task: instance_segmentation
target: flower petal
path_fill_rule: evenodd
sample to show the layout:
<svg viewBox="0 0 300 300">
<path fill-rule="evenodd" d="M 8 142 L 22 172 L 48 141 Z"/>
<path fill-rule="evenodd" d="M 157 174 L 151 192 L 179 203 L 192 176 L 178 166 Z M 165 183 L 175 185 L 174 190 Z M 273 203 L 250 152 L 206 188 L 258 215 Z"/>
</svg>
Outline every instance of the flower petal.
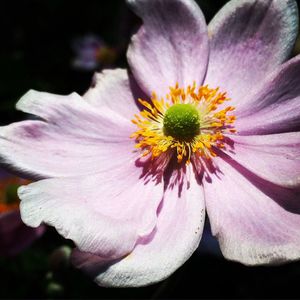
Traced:
<svg viewBox="0 0 300 300">
<path fill-rule="evenodd" d="M 263 80 L 267 73 L 273 70 L 275 66 L 280 65 L 289 56 L 295 41 L 298 31 L 298 14 L 296 2 L 293 0 L 246 0 L 242 1 L 238 0 L 232 0 L 221 9 L 208 26 L 208 30 L 210 38 L 210 57 L 207 75 L 206 79 L 206 83 L 214 87 L 219 86 L 222 90 L 227 92 L 232 101 L 232 105 L 242 106 L 244 98 L 248 96 L 254 86 L 259 84 Z"/>
<path fill-rule="evenodd" d="M 101 256 L 113 259 L 123 256 L 132 250 L 138 238 L 148 235 L 154 228 L 157 220 L 156 211 L 163 196 L 163 185 L 142 176 L 142 169 L 126 165 L 122 168 L 109 170 L 104 173 L 91 176 L 74 178 L 55 178 L 42 180 L 20 188 L 19 195 L 21 202 L 20 208 L 23 221 L 28 225 L 34 227 L 39 226 L 42 222 L 55 227 L 59 233 L 65 237 L 73 240 L 80 250 L 97 254 Z"/>
<path fill-rule="evenodd" d="M 233 159 L 246 168 L 260 177 L 277 185 L 288 187 L 300 187 L 300 132 L 277 134 L 255 136 L 233 136 L 232 139 L 234 142 L 233 149 L 234 155 L 231 155 Z"/>
<path fill-rule="evenodd" d="M 243 135 L 266 134 L 270 134 L 291 131 L 300 131 L 300 81 L 299 77 L 300 71 L 300 55 L 299 55 L 281 66 L 270 75 L 262 86 L 259 87 L 256 93 L 252 94 L 247 98 L 245 98 L 245 105 L 241 108 L 237 107 L 237 113 L 238 117 L 236 123 L 239 134 Z"/>
<path fill-rule="evenodd" d="M 211 225 L 213 234 L 217 236 L 223 254 L 226 258 L 237 261 L 247 265 L 264 264 L 270 263 L 277 264 L 300 258 L 300 220 L 299 193 L 288 189 L 284 189 L 277 186 L 268 184 L 247 172 L 241 166 L 234 166 L 234 168 L 223 161 L 219 161 L 219 174 L 213 178 L 211 183 L 205 183 L 205 197 L 208 215 Z"/>
<path fill-rule="evenodd" d="M 140 286 L 148 285 L 162 280 L 170 275 L 186 261 L 198 247 L 202 233 L 205 214 L 204 210 L 203 193 L 192 172 L 188 170 L 183 179 L 179 173 L 174 172 L 168 188 L 167 188 L 163 203 L 158 212 L 158 220 L 156 229 L 151 236 L 140 241 L 131 253 L 126 257 L 116 262 L 110 262 L 109 264 L 99 257 L 93 256 L 86 253 L 75 251 L 73 257 L 73 261 L 76 266 L 83 269 L 91 275 L 95 277 L 95 281 L 102 286 L 115 286 L 119 287 Z M 177 184 L 177 180 L 182 184 Z M 185 177 L 188 176 L 189 180 Z"/>
<path fill-rule="evenodd" d="M 202 83 L 206 70 L 208 58 L 208 44 L 207 29 L 204 17 L 201 11 L 194 1 L 180 0 L 128 0 L 128 2 L 137 15 L 141 17 L 143 21 L 143 25 L 133 39 L 128 51 L 128 61 L 134 75 L 139 84 L 145 92 L 150 96 L 154 90 L 160 96 L 165 96 L 169 91 L 169 86 L 173 86 L 178 82 L 181 87 L 193 84 L 194 80 L 198 85 Z"/>
<path fill-rule="evenodd" d="M 4 160 L 17 168 L 21 172 L 40 177 L 71 176 L 91 174 L 103 171 L 109 168 L 117 167 L 138 157 L 138 153 L 134 153 L 134 142 L 130 137 L 135 128 L 129 121 L 105 107 L 95 110 L 78 95 L 60 96 L 30 91 L 17 104 L 18 108 L 26 112 L 35 114 L 46 121 L 26 121 L 12 124 L 0 128 L 0 154 Z"/>
<path fill-rule="evenodd" d="M 45 230 L 44 225 L 34 229 L 26 226 L 21 219 L 19 210 L 15 210 L 13 211 L 0 214 L 0 255 L 7 255 L 11 256 L 16 255 L 28 247 L 32 242 L 43 234 Z"/>
<path fill-rule="evenodd" d="M 142 98 L 145 99 L 145 96 L 138 86 L 133 77 L 129 75 L 127 70 L 121 69 L 115 69 L 113 70 L 105 70 L 100 73 L 95 73 L 93 80 L 94 81 L 90 89 L 86 93 L 83 97 L 88 103 L 97 108 L 105 106 L 117 113 L 123 116 L 127 119 L 131 120 L 135 114 L 139 113 L 138 103 L 137 102 L 138 98 Z"/>
</svg>

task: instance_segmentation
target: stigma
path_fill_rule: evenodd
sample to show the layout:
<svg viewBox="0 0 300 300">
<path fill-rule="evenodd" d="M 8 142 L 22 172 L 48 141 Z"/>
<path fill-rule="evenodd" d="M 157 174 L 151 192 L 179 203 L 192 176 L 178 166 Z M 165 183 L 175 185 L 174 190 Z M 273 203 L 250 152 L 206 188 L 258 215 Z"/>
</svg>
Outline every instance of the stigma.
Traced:
<svg viewBox="0 0 300 300">
<path fill-rule="evenodd" d="M 213 89 L 206 86 L 197 87 L 195 83 L 185 88 L 181 88 L 177 83 L 174 87 L 170 87 L 170 92 L 164 97 L 158 98 L 155 92 L 152 93 L 151 101 L 147 101 L 142 99 L 137 99 L 145 108 L 131 121 L 137 126 L 137 130 L 130 136 L 136 140 L 135 147 L 141 150 L 141 155 L 146 156 L 150 155 L 154 159 L 164 154 L 176 155 L 178 163 L 185 161 L 186 165 L 190 163 L 192 159 L 206 159 L 210 160 L 217 155 L 217 149 L 226 148 L 225 133 L 235 134 L 234 124 L 236 117 L 231 113 L 236 109 L 232 106 L 226 106 L 224 103 L 230 100 L 227 96 L 225 92 L 220 92 L 218 88 Z"/>
<path fill-rule="evenodd" d="M 163 125 L 164 135 L 171 136 L 179 140 L 190 140 L 198 134 L 199 134 L 200 125 L 200 121 L 199 114 L 197 110 L 194 105 L 188 104 L 175 104 L 168 109 L 165 114 L 163 121 Z"/>
</svg>

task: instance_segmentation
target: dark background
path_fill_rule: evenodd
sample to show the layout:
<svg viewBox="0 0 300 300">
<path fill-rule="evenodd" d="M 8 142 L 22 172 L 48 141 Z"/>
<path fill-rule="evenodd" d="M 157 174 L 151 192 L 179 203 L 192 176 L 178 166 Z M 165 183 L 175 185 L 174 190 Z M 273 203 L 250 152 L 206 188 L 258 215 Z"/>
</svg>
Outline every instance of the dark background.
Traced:
<svg viewBox="0 0 300 300">
<path fill-rule="evenodd" d="M 105 1 L 93 0 L 79 2 L 63 0 L 31 0 L 9 1 L 1 1 L 0 18 L 0 36 L 1 40 L 0 55 L 0 126 L 24 118 L 23 114 L 14 110 L 15 103 L 28 89 L 35 89 L 60 94 L 67 94 L 75 91 L 81 94 L 89 87 L 93 72 L 74 69 L 72 62 L 75 54 L 71 46 L 75 38 L 92 33 L 101 37 L 107 44 L 118 49 L 119 54 L 114 63 L 115 66 L 126 67 L 125 55 L 130 36 L 141 21 L 131 13 L 122 0 Z M 159 298 L 300 298 L 300 263 L 297 262 L 278 267 L 246 267 L 240 264 L 226 261 L 222 257 L 200 252 L 194 254 L 190 260 L 172 276 L 162 283 L 148 287 L 136 289 L 107 289 L 96 286 L 88 277 L 73 268 L 61 258 L 58 264 L 53 263 L 53 250 L 62 245 L 71 245 L 71 243 L 61 238 L 53 229 L 49 229 L 45 235 L 19 256 L 11 258 L 0 257 L 0 298 Z M 208 22 L 226 1 L 222 0 L 198 0 Z"/>
</svg>

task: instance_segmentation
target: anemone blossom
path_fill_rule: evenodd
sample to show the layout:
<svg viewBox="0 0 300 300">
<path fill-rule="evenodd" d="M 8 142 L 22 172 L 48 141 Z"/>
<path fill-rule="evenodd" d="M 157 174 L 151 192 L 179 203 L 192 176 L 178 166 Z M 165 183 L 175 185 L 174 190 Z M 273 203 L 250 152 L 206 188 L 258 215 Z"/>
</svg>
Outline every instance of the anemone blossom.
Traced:
<svg viewBox="0 0 300 300">
<path fill-rule="evenodd" d="M 79 38 L 75 39 L 73 43 L 72 47 L 76 55 L 76 56 L 72 64 L 75 69 L 87 71 L 94 71 L 100 68 L 112 66 L 115 61 L 117 57 L 117 52 L 114 48 L 109 46 L 99 37 L 95 35 L 90 34 Z"/>
<path fill-rule="evenodd" d="M 129 4 L 144 23 L 133 37 L 127 53 L 130 72 L 122 69 L 108 70 L 95 75 L 93 86 L 82 97 L 74 92 L 66 97 L 31 90 L 18 101 L 17 109 L 38 116 L 39 120 L 18 122 L 1 128 L 0 153 L 3 159 L 21 172 L 41 180 L 19 189 L 22 219 L 29 226 L 36 227 L 43 223 L 54 226 L 61 235 L 74 241 L 76 248 L 73 253 L 73 264 L 89 273 L 100 286 L 143 286 L 162 280 L 171 274 L 185 262 L 197 248 L 200 242 L 206 211 L 213 231 L 218 240 L 223 254 L 226 258 L 248 265 L 281 263 L 300 258 L 300 207 L 299 203 L 300 163 L 299 101 L 300 89 L 300 56 L 287 61 L 296 38 L 298 17 L 296 3 L 292 0 L 232 0 L 224 6 L 207 27 L 202 12 L 193 0 L 128 0 Z"/>
</svg>

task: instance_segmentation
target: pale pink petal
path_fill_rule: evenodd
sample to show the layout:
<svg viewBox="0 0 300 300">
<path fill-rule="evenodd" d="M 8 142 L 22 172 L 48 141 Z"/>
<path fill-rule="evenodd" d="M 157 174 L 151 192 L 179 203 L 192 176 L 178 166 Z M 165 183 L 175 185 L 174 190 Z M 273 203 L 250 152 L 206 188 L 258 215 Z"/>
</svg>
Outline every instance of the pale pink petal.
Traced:
<svg viewBox="0 0 300 300">
<path fill-rule="evenodd" d="M 45 226 L 41 226 L 37 228 L 32 228 L 28 227 L 23 223 L 21 219 L 19 210 L 9 211 L 11 212 L 0 213 L 0 255 L 11 256 L 16 255 L 24 250 L 28 247 L 38 238 L 43 234 L 45 230 Z"/>
<path fill-rule="evenodd" d="M 281 66 L 268 76 L 265 82 L 257 88 L 255 93 L 244 99 L 246 104 L 241 107 L 237 106 L 237 113 L 238 117 L 236 123 L 239 134 L 245 135 L 262 134 L 268 134 L 292 131 L 299 131 L 300 127 L 300 81 L 299 77 L 300 71 L 300 56 L 297 56 Z"/>
<path fill-rule="evenodd" d="M 145 96 L 138 86 L 133 77 L 129 75 L 127 70 L 121 69 L 115 69 L 113 70 L 104 70 L 103 72 L 95 74 L 93 80 L 93 84 L 83 97 L 89 103 L 94 107 L 97 108 L 105 106 L 119 114 L 130 120 L 133 119 L 135 113 L 136 115 L 140 110 L 137 103 L 138 98 L 146 98 Z"/>
<path fill-rule="evenodd" d="M 208 58 L 208 44 L 207 29 L 204 17 L 201 11 L 194 1 L 182 0 L 128 0 L 128 2 L 137 15 L 142 18 L 143 24 L 136 35 L 134 35 L 128 50 L 128 62 L 135 77 L 142 89 L 149 95 L 154 91 L 159 95 L 164 96 L 169 92 L 169 86 L 173 86 L 178 82 L 181 87 L 193 84 L 194 80 L 198 85 L 202 83 L 206 70 Z"/>
<path fill-rule="evenodd" d="M 77 132 L 81 134 L 85 133 L 88 137 L 98 139 L 100 133 L 103 134 L 99 137 L 110 137 L 114 139 L 118 139 L 122 137 L 122 133 L 126 133 L 136 127 L 127 119 L 106 107 L 102 107 L 100 111 L 96 110 L 80 96 L 75 93 L 65 96 L 64 96 L 31 90 L 20 99 L 16 105 L 17 109 L 27 113 L 35 115 L 60 128 L 63 133 L 71 134 Z M 107 122 L 114 122 L 121 122 L 119 131 L 114 134 L 115 129 L 110 127 Z M 125 121 L 127 125 L 123 130 L 124 124 Z M 104 120 L 100 119 L 104 116 Z"/>
<path fill-rule="evenodd" d="M 42 117 L 45 121 L 26 121 L 12 124 L 0 128 L 0 153 L 5 162 L 9 163 L 22 172 L 41 177 L 70 176 L 92 174 L 119 166 L 138 158 L 139 154 L 134 152 L 134 140 L 129 137 L 136 129 L 131 122 L 105 107 L 94 109 L 78 95 L 60 96 L 32 91 L 22 98 L 17 105 L 22 110 Z"/>
<path fill-rule="evenodd" d="M 260 177 L 277 185 L 288 187 L 300 187 L 300 132 L 291 132 L 293 133 L 288 133 L 254 136 L 232 136 L 233 143 L 233 148 L 228 153 L 232 158 L 232 159 Z"/>
<path fill-rule="evenodd" d="M 147 238 L 141 240 L 130 254 L 123 259 L 113 262 L 108 262 L 99 257 L 76 251 L 74 252 L 73 259 L 74 264 L 94 277 L 96 282 L 102 286 L 115 286 L 119 287 L 140 286 L 148 285 L 162 280 L 170 275 L 184 263 L 192 254 L 197 249 L 202 233 L 205 214 L 202 188 L 199 186 L 191 169 L 189 167 L 185 175 L 180 172 L 174 171 L 173 176 L 166 191 L 163 202 L 158 212 L 158 220 L 156 228 L 152 234 Z"/>
<path fill-rule="evenodd" d="M 276 264 L 282 263 L 300 258 L 300 216 L 299 193 L 292 190 L 282 188 L 271 184 L 258 178 L 242 167 L 231 163 L 233 166 L 224 161 L 218 160 L 219 173 L 212 178 L 212 182 L 204 184 L 206 206 L 213 233 L 218 238 L 223 255 L 228 259 L 238 261 L 246 265 L 265 264 L 271 263 Z"/>
<path fill-rule="evenodd" d="M 263 80 L 268 72 L 273 71 L 275 67 L 285 61 L 289 55 L 294 44 L 298 31 L 298 12 L 296 2 L 292 0 L 231 0 L 221 9 L 208 26 L 208 30 L 210 38 L 210 57 L 207 75 L 205 82 L 213 87 L 219 86 L 222 91 L 226 91 L 232 100 L 232 105 L 242 106 L 246 97 L 252 92 L 253 88 Z"/>
<path fill-rule="evenodd" d="M 43 223 L 54 226 L 60 234 L 69 239 L 73 240 L 80 250 L 97 254 L 111 259 L 120 257 L 130 252 L 138 239 L 152 232 L 157 220 L 156 212 L 163 195 L 163 184 L 155 180 L 142 175 L 143 169 L 134 166 L 132 162 L 120 168 L 108 170 L 104 173 L 90 176 L 71 178 L 55 178 L 42 180 L 20 188 L 18 192 L 21 200 L 20 208 L 23 221 L 29 226 L 36 227 Z"/>
</svg>

